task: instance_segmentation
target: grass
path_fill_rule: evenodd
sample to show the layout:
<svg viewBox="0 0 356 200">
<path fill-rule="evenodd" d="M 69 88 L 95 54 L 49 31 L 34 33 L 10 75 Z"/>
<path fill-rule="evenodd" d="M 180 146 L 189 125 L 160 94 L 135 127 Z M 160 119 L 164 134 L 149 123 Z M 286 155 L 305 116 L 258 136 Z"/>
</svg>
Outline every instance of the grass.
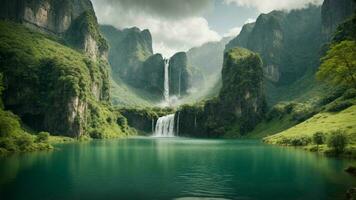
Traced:
<svg viewBox="0 0 356 200">
<path fill-rule="evenodd" d="M 293 141 L 301 140 L 306 141 L 312 141 L 312 136 L 317 132 L 322 132 L 328 135 L 332 134 L 330 132 L 334 130 L 341 130 L 345 131 L 348 141 L 348 145 L 346 150 L 343 155 L 347 155 L 349 156 L 356 157 L 356 104 L 338 113 L 322 112 L 299 124 L 277 134 L 263 138 L 264 142 L 271 144 L 284 145 L 289 146 L 293 146 Z M 316 145 L 315 145 L 310 142 L 307 142 L 301 146 L 305 149 L 313 151 L 318 151 L 324 153 L 330 153 L 330 149 L 325 145 L 321 145 L 319 149 L 316 149 Z"/>
<path fill-rule="evenodd" d="M 134 106 L 145 107 L 153 107 L 155 103 L 159 101 L 156 96 L 149 94 L 148 93 L 138 89 L 129 86 L 123 82 L 118 83 L 113 80 L 111 80 L 111 94 L 113 106 L 114 105 L 122 107 L 125 107 L 129 106 L 130 107 Z"/>
<path fill-rule="evenodd" d="M 252 139 L 259 139 L 272 135 L 276 134 L 285 130 L 293 126 L 297 123 L 293 120 L 291 115 L 286 115 L 288 116 L 285 116 L 280 119 L 273 119 L 270 121 L 265 120 L 257 125 L 254 130 L 246 135 L 245 138 Z"/>
<path fill-rule="evenodd" d="M 329 132 L 330 130 L 341 129 L 345 130 L 349 137 L 351 142 L 356 144 L 356 105 L 338 113 L 320 113 L 307 120 L 306 121 L 275 135 L 265 138 L 265 141 L 276 144 L 281 140 L 286 137 L 312 137 L 313 134 L 317 132 Z"/>
</svg>

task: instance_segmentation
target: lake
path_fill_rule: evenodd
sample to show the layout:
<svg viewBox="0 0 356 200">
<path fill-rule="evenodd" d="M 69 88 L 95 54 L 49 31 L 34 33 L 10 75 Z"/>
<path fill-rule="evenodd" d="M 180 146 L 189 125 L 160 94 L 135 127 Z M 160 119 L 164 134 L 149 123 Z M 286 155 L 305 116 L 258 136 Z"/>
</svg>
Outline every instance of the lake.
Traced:
<svg viewBox="0 0 356 200">
<path fill-rule="evenodd" d="M 356 179 L 344 172 L 344 168 L 352 161 L 330 158 L 298 149 L 268 145 L 252 140 L 191 139 L 185 138 L 130 138 L 118 140 L 106 140 L 56 145 L 58 150 L 53 151 L 14 155 L 0 159 L 0 199 L 102 199 L 215 199 L 241 199 L 245 200 L 262 199 L 272 200 L 305 199 L 340 199 L 344 198 L 346 190 L 352 186 L 356 186 Z"/>
</svg>

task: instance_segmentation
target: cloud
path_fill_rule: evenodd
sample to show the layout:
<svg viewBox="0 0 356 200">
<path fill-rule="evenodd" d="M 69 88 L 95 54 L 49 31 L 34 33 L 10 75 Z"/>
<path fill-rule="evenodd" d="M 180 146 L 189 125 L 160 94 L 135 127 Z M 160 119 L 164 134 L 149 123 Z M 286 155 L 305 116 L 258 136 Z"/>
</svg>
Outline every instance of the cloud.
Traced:
<svg viewBox="0 0 356 200">
<path fill-rule="evenodd" d="M 142 13 L 142 12 L 151 14 L 151 15 L 168 18 L 184 18 L 188 16 L 196 16 L 201 14 L 205 12 L 209 8 L 213 7 L 213 2 L 210 0 L 151 0 L 93 0 L 93 3 L 97 6 L 103 5 L 104 6 L 109 6 L 113 7 L 118 8 L 125 11 L 127 10 L 134 11 L 138 13 Z"/>
<path fill-rule="evenodd" d="M 226 37 L 230 37 L 237 36 L 241 31 L 242 27 L 240 25 L 239 27 L 235 27 L 231 29 L 226 33 L 222 36 Z"/>
<path fill-rule="evenodd" d="M 228 32 L 223 35 L 225 37 L 234 37 L 240 34 L 240 33 L 242 29 L 242 27 L 240 26 L 232 28 L 228 31 Z M 256 21 L 256 19 L 250 18 L 248 18 L 245 22 L 244 24 L 252 23 Z"/>
<path fill-rule="evenodd" d="M 217 41 L 221 39 L 220 35 L 216 32 L 210 29 L 209 25 L 206 19 L 198 15 L 209 7 L 209 1 L 205 0 L 193 0 L 195 1 L 185 0 L 174 1 L 166 0 L 116 0 L 93 0 L 93 4 L 100 24 L 109 24 L 121 29 L 135 26 L 141 29 L 149 29 L 153 37 L 153 48 L 155 53 L 161 53 L 166 57 L 168 57 L 179 51 L 186 51 L 194 46 L 198 46 L 210 41 Z"/>
<path fill-rule="evenodd" d="M 243 6 L 256 8 L 259 11 L 263 13 L 267 13 L 273 10 L 288 10 L 304 8 L 309 4 L 321 5 L 320 4 L 324 1 L 322 0 L 224 0 L 224 3 L 229 4 L 236 4 L 239 6 Z"/>
</svg>

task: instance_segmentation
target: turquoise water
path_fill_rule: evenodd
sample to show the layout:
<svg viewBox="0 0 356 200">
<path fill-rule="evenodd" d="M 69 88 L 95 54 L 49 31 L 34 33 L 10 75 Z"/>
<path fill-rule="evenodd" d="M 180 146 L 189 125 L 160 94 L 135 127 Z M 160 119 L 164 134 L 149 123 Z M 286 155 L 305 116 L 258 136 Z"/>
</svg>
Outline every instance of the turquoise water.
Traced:
<svg viewBox="0 0 356 200">
<path fill-rule="evenodd" d="M 45 152 L 17 155 L 6 158 L 0 158 L 0 199 L 169 199 L 223 198 L 228 199 L 279 199 L 283 200 L 294 199 L 341 199 L 349 187 L 356 186 L 356 180 L 342 170 L 349 165 L 351 161 L 328 158 L 297 149 L 266 145 L 257 141 L 211 140 L 187 139 L 132 138 L 123 140 L 103 141 L 58 145 L 59 150 L 51 152 Z"/>
</svg>

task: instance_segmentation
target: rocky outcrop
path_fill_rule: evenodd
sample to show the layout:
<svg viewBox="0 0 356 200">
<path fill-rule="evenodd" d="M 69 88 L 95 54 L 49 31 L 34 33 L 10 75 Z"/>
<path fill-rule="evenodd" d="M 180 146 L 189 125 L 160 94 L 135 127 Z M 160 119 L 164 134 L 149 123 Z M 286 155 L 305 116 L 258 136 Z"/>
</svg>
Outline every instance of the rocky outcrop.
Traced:
<svg viewBox="0 0 356 200">
<path fill-rule="evenodd" d="M 322 6 L 322 12 L 321 10 L 322 18 L 322 33 L 325 41 L 330 41 L 332 38 L 339 24 L 340 24 L 350 17 L 356 8 L 356 4 L 355 1 L 351 0 L 325 0 Z"/>
<path fill-rule="evenodd" d="M 174 95 L 181 96 L 187 94 L 188 90 L 191 86 L 191 81 L 192 75 L 188 67 L 187 56 L 185 52 L 180 52 L 175 54 L 170 58 L 169 63 L 169 68 L 170 80 L 169 78 L 170 95 Z"/>
<path fill-rule="evenodd" d="M 258 55 L 248 50 L 240 48 L 235 48 L 228 51 L 224 54 L 224 61 L 222 73 L 222 79 L 223 85 L 218 98 L 208 101 L 203 104 L 192 106 L 184 106 L 176 113 L 176 121 L 179 126 L 179 132 L 191 136 L 217 137 L 222 136 L 233 130 L 242 135 L 253 129 L 256 124 L 261 120 L 265 111 L 265 99 L 263 89 L 263 76 L 262 61 Z M 233 125 L 236 129 L 232 130 Z"/>
<path fill-rule="evenodd" d="M 90 0 L 64 0 L 60 1 L 48 0 L 4 0 L 0 9 L 0 18 L 13 20 L 17 22 L 20 22 L 30 28 L 43 32 L 57 35 L 58 36 L 62 36 L 73 46 L 82 50 L 87 53 L 87 55 L 94 59 L 107 57 L 107 46 L 106 41 L 102 38 L 98 28 L 97 20 Z"/>
</svg>

